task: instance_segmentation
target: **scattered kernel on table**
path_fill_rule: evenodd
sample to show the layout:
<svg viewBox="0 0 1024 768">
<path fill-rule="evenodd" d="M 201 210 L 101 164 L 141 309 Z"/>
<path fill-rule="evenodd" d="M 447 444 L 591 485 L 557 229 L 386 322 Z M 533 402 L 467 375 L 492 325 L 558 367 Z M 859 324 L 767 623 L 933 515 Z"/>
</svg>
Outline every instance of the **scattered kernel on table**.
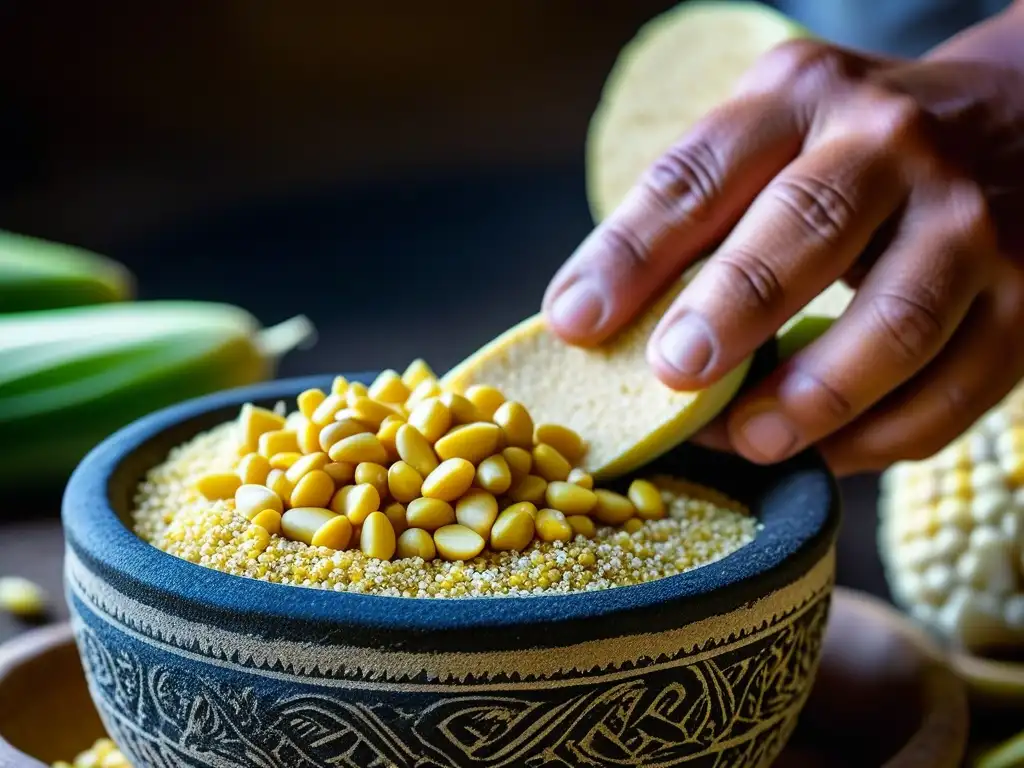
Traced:
<svg viewBox="0 0 1024 768">
<path fill-rule="evenodd" d="M 591 477 L 573 464 L 585 455 L 586 441 L 572 430 L 553 424 L 535 425 L 526 405 L 507 398 L 494 387 L 474 386 L 461 393 L 444 391 L 427 364 L 417 360 L 401 375 L 389 369 L 368 386 L 337 377 L 329 393 L 310 389 L 297 396 L 292 413 L 282 404 L 273 411 L 244 405 L 237 420 L 200 435 L 173 450 L 139 485 L 134 515 L 136 533 L 172 555 L 225 572 L 290 585 L 408 597 L 522 595 L 593 590 L 640 583 L 686 571 L 725 556 L 753 539 L 759 524 L 738 505 L 690 484 L 664 478 L 633 481 L 626 495 L 595 487 Z"/>
<path fill-rule="evenodd" d="M 60 761 L 53 764 L 53 768 L 133 768 L 126 758 L 109 738 L 100 738 L 89 749 L 81 753 L 70 762 Z"/>
<path fill-rule="evenodd" d="M 47 607 L 47 594 L 38 584 L 22 577 L 12 576 L 0 577 L 0 609 L 22 618 L 36 618 L 45 614 Z"/>
</svg>

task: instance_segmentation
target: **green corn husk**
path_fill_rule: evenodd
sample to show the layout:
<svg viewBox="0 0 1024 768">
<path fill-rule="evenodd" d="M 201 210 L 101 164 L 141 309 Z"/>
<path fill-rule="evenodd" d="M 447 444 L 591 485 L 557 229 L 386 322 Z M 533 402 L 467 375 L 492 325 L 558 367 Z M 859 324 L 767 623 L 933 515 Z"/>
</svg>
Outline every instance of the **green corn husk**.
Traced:
<svg viewBox="0 0 1024 768">
<path fill-rule="evenodd" d="M 0 316 L 0 489 L 37 489 L 63 483 L 84 455 L 114 431 L 155 410 L 200 395 L 266 380 L 274 375 L 281 355 L 312 340 L 315 330 L 303 315 L 266 329 L 246 310 L 223 304 L 181 301 L 112 304 Z"/>
<path fill-rule="evenodd" d="M 79 248 L 0 230 L 0 314 L 15 313 L 125 301 L 134 297 L 134 278 L 128 269 L 117 261 Z"/>
</svg>

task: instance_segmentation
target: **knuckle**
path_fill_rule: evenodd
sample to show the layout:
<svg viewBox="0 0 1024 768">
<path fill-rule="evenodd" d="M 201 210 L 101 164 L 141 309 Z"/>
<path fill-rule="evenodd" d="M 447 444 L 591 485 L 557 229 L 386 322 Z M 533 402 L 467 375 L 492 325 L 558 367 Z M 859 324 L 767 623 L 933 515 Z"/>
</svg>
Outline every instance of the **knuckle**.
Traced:
<svg viewBox="0 0 1024 768">
<path fill-rule="evenodd" d="M 781 80 L 791 83 L 805 78 L 810 74 L 818 75 L 824 72 L 835 71 L 840 52 L 830 46 L 810 40 L 800 39 L 784 42 L 766 53 L 763 57 L 760 66 L 767 71 L 777 73 Z"/>
<path fill-rule="evenodd" d="M 696 137 L 672 146 L 653 163 L 643 178 L 643 184 L 649 194 L 660 207 L 673 218 L 683 216 L 696 219 L 707 219 L 714 200 L 720 196 L 723 165 L 713 144 L 707 139 Z"/>
<path fill-rule="evenodd" d="M 790 212 L 805 229 L 808 234 L 828 244 L 833 244 L 841 237 L 855 217 L 853 205 L 845 195 L 833 185 L 810 176 L 789 174 L 779 177 L 770 184 L 769 191 L 780 204 Z"/>
<path fill-rule="evenodd" d="M 784 286 L 773 267 L 761 258 L 738 251 L 720 254 L 713 262 L 720 271 L 722 281 L 728 285 L 732 294 L 736 297 L 738 304 L 754 312 L 769 313 L 784 303 Z"/>
<path fill-rule="evenodd" d="M 961 183 L 952 185 L 948 192 L 949 205 L 952 211 L 951 222 L 955 230 L 971 247 L 974 252 L 985 246 L 994 251 L 996 236 L 996 228 L 988 200 L 981 188 L 973 183 Z"/>
<path fill-rule="evenodd" d="M 924 143 L 930 129 L 930 118 L 926 110 L 912 97 L 900 94 L 886 94 L 880 96 L 870 90 L 867 94 L 870 104 L 858 110 L 859 116 L 870 115 L 870 125 L 873 137 L 883 145 L 898 148 L 916 147 Z"/>
<path fill-rule="evenodd" d="M 873 296 L 869 304 L 871 313 L 882 341 L 902 362 L 917 363 L 930 357 L 941 344 L 944 328 L 938 314 L 934 308 L 935 299 L 895 293 L 884 293 Z"/>
<path fill-rule="evenodd" d="M 811 412 L 823 416 L 831 423 L 842 424 L 846 422 L 855 415 L 854 405 L 848 397 L 841 392 L 840 388 L 829 382 L 826 376 L 811 370 L 804 370 L 794 371 L 793 377 L 797 385 L 795 390 L 800 398 L 808 407 Z"/>
<path fill-rule="evenodd" d="M 650 246 L 635 232 L 631 228 L 616 222 L 608 221 L 598 229 L 597 235 L 602 252 L 610 263 L 611 270 L 616 273 L 622 273 L 627 274 L 646 269 L 650 263 L 652 256 Z"/>
</svg>

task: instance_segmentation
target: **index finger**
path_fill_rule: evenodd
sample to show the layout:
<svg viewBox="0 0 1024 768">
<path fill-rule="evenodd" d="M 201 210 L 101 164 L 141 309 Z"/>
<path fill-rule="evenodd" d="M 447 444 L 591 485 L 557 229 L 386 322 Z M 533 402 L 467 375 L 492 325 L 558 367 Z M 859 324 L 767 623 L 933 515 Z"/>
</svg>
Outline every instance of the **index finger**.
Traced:
<svg viewBox="0 0 1024 768">
<path fill-rule="evenodd" d="M 734 99 L 710 114 L 652 165 L 621 205 L 592 232 L 557 273 L 544 296 L 543 309 L 552 330 L 568 342 L 583 345 L 599 344 L 619 330 L 659 291 L 723 237 L 766 183 L 799 152 L 802 139 L 799 117 L 786 101 L 770 94 Z"/>
</svg>

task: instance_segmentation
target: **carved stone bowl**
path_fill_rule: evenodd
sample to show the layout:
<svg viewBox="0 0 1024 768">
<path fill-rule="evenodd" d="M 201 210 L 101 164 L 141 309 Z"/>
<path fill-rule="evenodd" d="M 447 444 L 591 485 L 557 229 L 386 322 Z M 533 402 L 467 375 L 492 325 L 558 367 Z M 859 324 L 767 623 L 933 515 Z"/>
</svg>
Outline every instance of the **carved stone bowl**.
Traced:
<svg viewBox="0 0 1024 768">
<path fill-rule="evenodd" d="M 107 730 L 138 768 L 315 768 L 399 768 L 649 766 L 769 766 L 793 730 L 816 674 L 834 579 L 834 544 L 841 511 L 837 484 L 813 451 L 770 468 L 686 444 L 638 471 L 672 475 L 720 490 L 748 506 L 764 526 L 754 541 L 723 559 L 693 571 L 646 584 L 571 595 L 450 599 L 394 598 L 284 586 L 225 574 L 170 556 L 138 538 L 127 525 L 135 485 L 172 447 L 234 416 L 245 401 L 270 406 L 311 386 L 329 387 L 330 377 L 279 381 L 205 397 L 154 414 L 113 435 L 82 462 L 66 489 L 63 513 L 66 536 L 66 589 L 74 633 L 93 701 Z M 374 374 L 353 374 L 348 378 L 369 382 Z"/>
</svg>

